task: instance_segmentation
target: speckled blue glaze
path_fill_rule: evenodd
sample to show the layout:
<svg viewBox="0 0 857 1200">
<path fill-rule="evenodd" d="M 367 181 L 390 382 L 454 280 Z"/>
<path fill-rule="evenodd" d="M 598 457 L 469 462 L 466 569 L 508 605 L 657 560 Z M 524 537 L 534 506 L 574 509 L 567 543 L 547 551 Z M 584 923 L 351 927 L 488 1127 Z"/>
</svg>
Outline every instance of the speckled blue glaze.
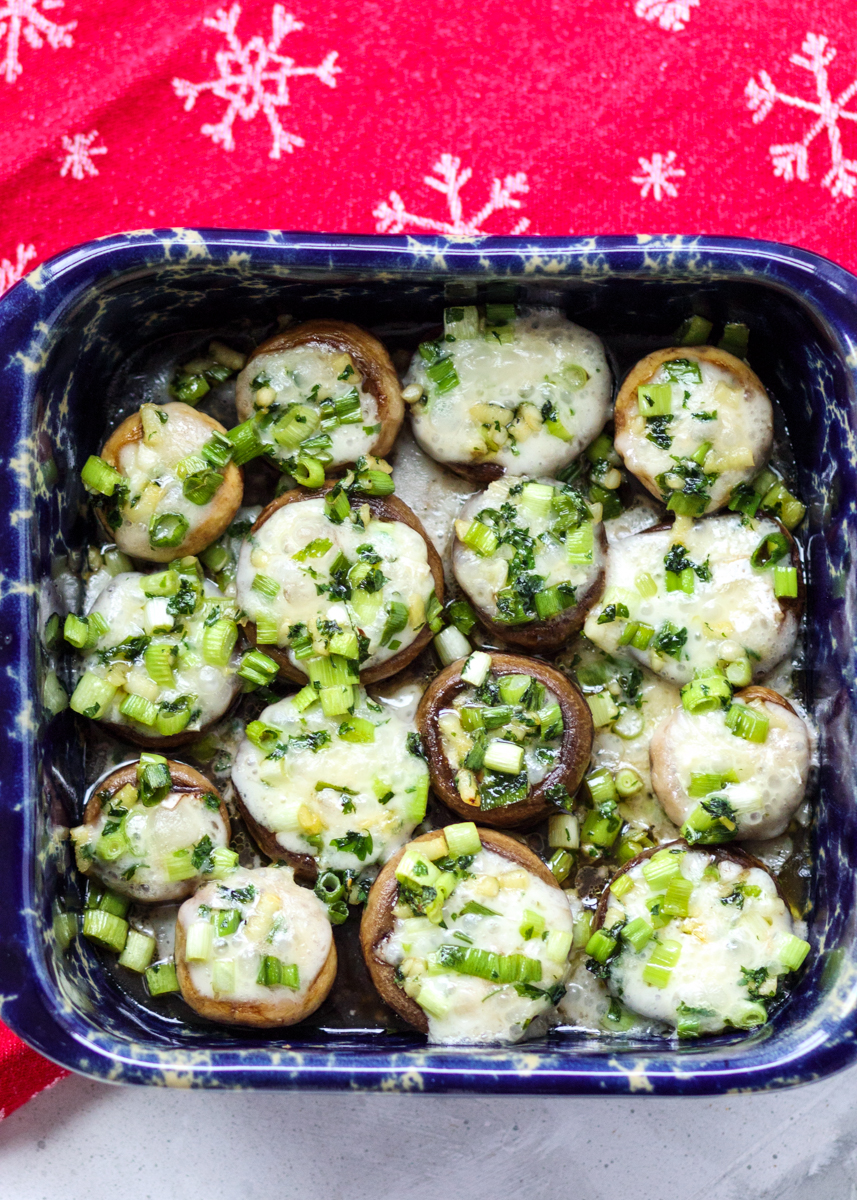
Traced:
<svg viewBox="0 0 857 1200">
<path fill-rule="evenodd" d="M 714 238 L 477 239 L 377 238 L 252 232 L 156 230 L 116 236 L 72 249 L 41 267 L 0 300 L 2 519 L 6 532 L 0 544 L 0 729 L 0 1016 L 43 1054 L 77 1071 L 110 1081 L 190 1086 L 402 1091 L 701 1094 L 780 1087 L 823 1077 L 857 1058 L 857 949 L 854 936 L 857 667 L 855 652 L 857 613 L 853 560 L 857 538 L 857 279 L 808 252 L 777 244 Z M 52 720 L 39 701 L 43 654 L 36 632 L 39 599 L 50 580 L 52 559 L 80 541 L 83 501 L 77 472 L 102 435 L 102 398 L 121 363 L 146 344 L 192 327 L 216 327 L 227 311 L 263 321 L 290 307 L 308 316 L 332 313 L 377 325 L 439 313 L 449 280 L 515 280 L 534 298 L 561 300 L 572 318 L 604 335 L 667 335 L 694 304 L 716 319 L 749 320 L 753 328 L 753 366 L 777 395 L 787 415 L 802 495 L 809 501 L 805 550 L 813 600 L 808 622 L 807 681 L 821 728 L 821 777 L 815 829 L 816 874 L 810 915 L 811 964 L 789 1002 L 769 1026 L 754 1034 L 681 1045 L 557 1034 L 513 1049 L 429 1048 L 418 1035 L 293 1030 L 274 1040 L 224 1029 L 188 1027 L 133 1006 L 87 949 L 58 961 L 50 932 L 51 903 L 70 886 L 60 867 L 68 849 L 51 834 L 78 815 L 82 748 L 69 713 Z"/>
</svg>

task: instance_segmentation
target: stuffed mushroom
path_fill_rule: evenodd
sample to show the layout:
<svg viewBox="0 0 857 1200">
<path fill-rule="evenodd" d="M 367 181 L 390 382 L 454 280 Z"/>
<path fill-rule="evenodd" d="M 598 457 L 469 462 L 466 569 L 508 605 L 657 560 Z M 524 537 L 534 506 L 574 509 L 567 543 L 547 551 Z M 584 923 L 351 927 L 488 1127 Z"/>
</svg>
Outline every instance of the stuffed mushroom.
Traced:
<svg viewBox="0 0 857 1200">
<path fill-rule="evenodd" d="M 198 738 L 201 731 L 222 717 L 240 691 L 237 614 L 235 604 L 222 595 L 212 582 L 202 579 L 197 559 L 187 558 L 156 574 L 128 572 L 115 576 L 99 594 L 86 615 L 66 617 L 65 638 L 83 654 L 83 671 L 69 703 L 75 712 L 103 723 L 114 735 L 142 746 L 161 748 L 183 745 Z"/>
<path fill-rule="evenodd" d="M 85 486 L 94 495 L 97 515 L 120 550 L 136 558 L 160 563 L 200 552 L 224 532 L 242 503 L 243 477 L 240 468 L 231 461 L 234 448 L 221 424 L 187 404 L 176 402 L 160 405 L 147 404 L 120 424 L 103 446 L 100 457 L 90 457 L 81 473 Z"/>
<path fill-rule="evenodd" d="M 231 822 L 220 794 L 204 776 L 185 764 L 170 761 L 158 755 L 147 754 L 111 773 L 94 788 L 85 808 L 83 824 L 70 831 L 79 870 L 113 890 L 137 901 L 163 903 L 185 899 L 213 872 L 236 863 L 238 856 L 228 849 Z"/>
<path fill-rule="evenodd" d="M 682 834 L 691 844 L 775 838 L 784 832 L 805 795 L 812 757 L 810 734 L 806 723 L 787 700 L 769 688 L 751 687 L 738 692 L 731 698 L 702 695 L 707 677 L 685 688 L 685 698 L 691 709 L 682 704 L 664 721 L 653 736 L 650 749 L 652 786 L 671 821 L 682 828 Z"/>
<path fill-rule="evenodd" d="M 683 1037 L 717 1033 L 728 1027 L 746 1029 L 766 1023 L 769 1009 L 782 998 L 786 976 L 799 968 L 811 947 L 795 934 L 792 919 L 772 875 L 759 861 L 738 850 L 690 849 L 685 842 L 677 841 L 639 855 L 617 873 L 602 896 L 587 948 L 590 969 L 604 980 L 610 993 L 636 1014 L 671 1026 Z"/>
<path fill-rule="evenodd" d="M 514 305 L 487 305 L 482 315 L 476 307 L 446 308 L 444 337 L 420 345 L 406 377 L 404 396 L 410 402 L 414 436 L 428 455 L 482 485 L 509 471 L 553 475 L 574 460 L 599 433 L 609 416 L 612 381 L 602 344 L 594 334 L 568 321 L 558 309 L 532 309 L 517 315 Z"/>
<path fill-rule="evenodd" d="M 336 976 L 337 957 L 325 906 L 312 892 L 296 884 L 290 867 L 237 869 L 220 881 L 206 884 L 180 907 L 176 921 L 175 958 L 177 977 L 184 1000 L 203 1017 L 223 1023 L 268 1028 L 293 1025 L 313 1013 L 327 997 Z"/>
<path fill-rule="evenodd" d="M 536 822 L 570 801 L 581 781 L 591 753 L 593 733 L 590 709 L 578 689 L 564 675 L 536 659 L 477 651 L 467 659 L 449 666 L 437 676 L 423 696 L 416 716 L 427 755 L 434 789 L 447 806 L 467 818 L 477 812 L 481 822 L 507 828 Z"/>
<path fill-rule="evenodd" d="M 443 597 L 443 570 L 437 553 L 413 512 L 394 496 L 363 498 L 352 509 L 347 491 L 338 484 L 322 492 L 286 492 L 263 511 L 240 550 L 237 573 L 237 599 L 248 619 L 247 636 L 277 663 L 283 677 L 320 686 L 325 714 L 333 716 L 348 712 L 352 701 L 352 686 L 358 679 L 367 684 L 393 675 L 414 658 L 431 638 L 430 620 L 439 613 Z"/>
<path fill-rule="evenodd" d="M 356 876 L 399 849 L 425 816 L 429 781 L 428 770 L 416 747 L 414 724 L 395 703 L 373 700 L 362 688 L 356 688 L 351 712 L 327 717 L 315 693 L 289 697 L 265 709 L 257 720 L 250 723 L 235 755 L 232 777 L 239 807 L 258 845 L 271 859 L 285 859 L 302 876 L 311 880 L 329 870 Z"/>
<path fill-rule="evenodd" d="M 473 603 L 479 621 L 496 637 L 533 649 L 544 650 L 559 647 L 581 628 L 587 613 L 602 591 L 607 544 L 599 509 L 593 510 L 573 486 L 546 479 L 531 479 L 509 475 L 490 484 L 486 490 L 468 499 L 455 523 L 453 567 L 457 581 Z"/>
<path fill-rule="evenodd" d="M 371 889 L 361 925 L 361 943 L 370 974 L 383 999 L 434 1043 L 475 1044 L 518 1042 L 535 1020 L 542 1028 L 550 1022 L 556 1004 L 564 993 L 572 938 L 572 917 L 568 902 L 546 865 L 521 843 L 505 834 L 464 823 L 422 835 L 389 860 Z"/>
<path fill-rule="evenodd" d="M 320 319 L 293 326 L 257 347 L 237 381 L 236 401 L 239 419 L 245 423 L 237 434 L 239 445 L 248 444 L 250 454 L 262 453 L 305 483 L 310 472 L 340 473 L 343 467 L 371 454 L 380 458 L 390 452 L 405 414 L 398 378 L 384 346 L 367 331 L 351 323 Z"/>
<path fill-rule="evenodd" d="M 588 615 L 584 629 L 586 636 L 609 654 L 622 647 L 641 663 L 675 683 L 689 683 L 695 671 L 722 668 L 731 684 L 742 687 L 765 673 L 793 650 L 803 598 L 803 584 L 796 546 L 784 527 L 770 518 L 754 519 L 728 514 L 674 526 L 659 526 L 615 541 L 608 551 L 604 594 Z"/>
<path fill-rule="evenodd" d="M 724 350 L 705 346 L 694 348 L 672 348 L 651 353 L 631 370 L 617 397 L 615 412 L 615 445 L 627 467 L 651 493 L 678 513 L 697 516 L 720 508 L 730 497 L 734 489 L 757 475 L 772 452 L 773 418 L 771 403 L 760 380 L 745 363 Z"/>
</svg>

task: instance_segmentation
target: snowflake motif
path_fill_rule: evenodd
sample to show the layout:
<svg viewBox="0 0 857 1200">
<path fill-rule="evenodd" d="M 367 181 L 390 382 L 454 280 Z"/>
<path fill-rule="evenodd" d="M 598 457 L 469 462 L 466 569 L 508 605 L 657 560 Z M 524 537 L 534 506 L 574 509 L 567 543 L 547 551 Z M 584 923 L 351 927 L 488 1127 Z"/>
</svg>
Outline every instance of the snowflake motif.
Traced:
<svg viewBox="0 0 857 1200">
<path fill-rule="evenodd" d="M 637 158 L 643 174 L 630 177 L 634 183 L 641 185 L 641 197 L 646 198 L 651 190 L 656 201 L 660 201 L 664 195 L 676 198 L 678 191 L 670 179 L 685 177 L 686 170 L 673 166 L 676 156 L 675 151 L 670 151 L 664 156 L 659 153 L 653 153 L 651 160 L 641 157 Z"/>
<path fill-rule="evenodd" d="M 376 230 L 381 233 L 401 233 L 408 227 L 419 230 L 427 230 L 454 236 L 469 237 L 486 234 L 483 226 L 494 213 L 507 209 L 521 209 L 521 201 L 515 196 L 529 191 L 526 174 L 521 172 L 492 180 L 489 198 L 480 210 L 468 218 L 464 218 L 461 190 L 472 177 L 472 168 L 461 169 L 461 160 L 449 154 L 442 154 L 432 169 L 435 174 L 422 177 L 424 183 L 447 198 L 449 220 L 445 221 L 409 213 L 399 193 L 391 191 L 389 201 L 382 201 L 372 214 L 377 218 Z M 511 235 L 522 234 L 530 225 L 528 218 L 522 218 L 512 227 Z"/>
<path fill-rule="evenodd" d="M 19 56 L 21 37 L 34 49 L 41 48 L 46 40 L 53 49 L 73 46 L 71 31 L 76 28 L 77 22 L 73 21 L 65 25 L 57 24 L 44 15 L 45 12 L 64 7 L 64 0 L 0 0 L 0 40 L 6 37 L 6 53 L 0 65 L 0 69 L 7 83 L 13 83 L 23 70 Z"/>
<path fill-rule="evenodd" d="M 76 134 L 72 137 L 63 136 L 63 148 L 66 153 L 60 172 L 61 177 L 71 174 L 72 178 L 82 180 L 88 175 L 93 177 L 99 175 L 99 171 L 92 161 L 92 156 L 106 154 L 108 149 L 104 146 L 93 146 L 92 144 L 99 136 L 98 131 L 94 130 L 87 134 Z"/>
<path fill-rule="evenodd" d="M 635 15 L 651 22 L 656 21 L 662 29 L 675 32 L 683 30 L 686 22 L 690 19 L 691 9 L 699 7 L 700 0 L 636 0 L 635 9 Z"/>
<path fill-rule="evenodd" d="M 36 257 L 36 251 L 33 244 L 26 246 L 20 242 L 16 249 L 16 260 L 13 264 L 9 259 L 0 259 L 0 294 L 4 293 L 23 278 L 27 268 L 27 264 Z"/>
<path fill-rule="evenodd" d="M 244 46 L 236 35 L 236 28 L 241 12 L 240 4 L 233 4 L 229 11 L 219 9 L 215 19 L 206 18 L 203 24 L 225 35 L 228 48 L 215 53 L 219 79 L 196 84 L 175 77 L 172 82 L 177 96 L 185 100 L 185 111 L 191 111 L 202 92 L 208 92 L 227 103 L 227 108 L 219 124 L 202 124 L 201 132 L 230 151 L 235 148 L 233 129 L 236 116 L 249 123 L 262 111 L 267 119 L 273 139 L 269 157 L 274 159 L 305 145 L 304 139 L 283 129 L 277 110 L 290 104 L 288 79 L 311 75 L 333 89 L 336 85 L 335 75 L 342 71 L 336 66 L 337 52 L 331 52 L 318 67 L 298 67 L 294 59 L 278 54 L 283 39 L 290 33 L 303 29 L 303 24 L 285 11 L 282 4 L 275 4 L 272 11 L 272 36 L 266 43 L 261 35 L 254 35 Z"/>
<path fill-rule="evenodd" d="M 808 151 L 811 144 L 822 131 L 826 129 L 830 155 L 830 169 L 821 181 L 821 186 L 829 189 L 834 197 L 841 194 L 853 199 L 857 185 L 857 161 L 844 158 L 839 121 L 844 120 L 857 121 L 857 111 L 846 111 L 845 106 L 857 91 L 857 79 L 853 80 L 835 99 L 831 95 L 827 68 L 836 56 L 836 49 L 828 47 L 828 38 L 808 32 L 801 48 L 804 55 L 793 54 L 788 61 L 811 72 L 815 82 L 817 101 L 813 102 L 780 92 L 766 71 L 759 71 L 759 84 L 751 77 L 745 90 L 748 106 L 753 113 L 753 122 L 757 124 L 765 119 L 777 101 L 818 115 L 818 120 L 811 125 L 800 142 L 771 145 L 769 149 L 775 175 L 789 181 L 795 178 L 806 182 L 809 178 Z"/>
</svg>

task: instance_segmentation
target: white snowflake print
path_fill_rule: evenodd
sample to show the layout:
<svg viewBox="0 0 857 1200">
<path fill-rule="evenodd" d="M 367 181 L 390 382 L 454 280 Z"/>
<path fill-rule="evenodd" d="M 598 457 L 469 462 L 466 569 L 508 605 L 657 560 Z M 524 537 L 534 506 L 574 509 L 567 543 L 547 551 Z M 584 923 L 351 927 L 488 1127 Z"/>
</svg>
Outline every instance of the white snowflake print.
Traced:
<svg viewBox="0 0 857 1200">
<path fill-rule="evenodd" d="M 684 169 L 674 166 L 676 155 L 675 151 L 669 151 L 665 156 L 654 152 L 650 160 L 643 157 L 637 158 L 643 174 L 631 176 L 632 182 L 641 185 L 641 197 L 646 198 L 651 192 L 655 200 L 659 201 L 666 195 L 675 198 L 678 193 L 672 179 L 685 177 L 686 173 Z"/>
<path fill-rule="evenodd" d="M 682 31 L 691 15 L 691 9 L 699 7 L 701 0 L 636 0 L 635 9 L 635 15 L 651 22 L 657 21 L 658 25 L 663 29 L 674 32 Z"/>
<path fill-rule="evenodd" d="M 22 279 L 27 269 L 27 264 L 36 257 L 36 251 L 33 245 L 26 245 L 19 243 L 16 249 L 16 259 L 14 263 L 6 258 L 0 260 L 0 294 L 5 292 Z"/>
<path fill-rule="evenodd" d="M 185 111 L 190 111 L 202 93 L 208 92 L 226 102 L 227 108 L 219 124 L 202 124 L 201 132 L 230 152 L 235 146 L 233 128 L 236 117 L 250 123 L 261 110 L 267 119 L 272 135 L 272 144 L 269 156 L 274 159 L 305 145 L 304 139 L 283 129 L 277 110 L 290 104 L 289 79 L 302 76 L 314 76 L 322 83 L 334 89 L 341 68 L 336 66 L 337 52 L 332 51 L 318 67 L 298 67 L 293 59 L 278 52 L 287 34 L 303 29 L 303 25 L 280 4 L 275 4 L 272 11 L 272 33 L 267 43 L 261 35 L 255 35 L 244 45 L 237 36 L 236 28 L 241 12 L 240 4 L 233 4 L 229 10 L 219 9 L 215 18 L 205 18 L 204 24 L 225 36 L 228 49 L 219 50 L 215 57 L 219 74 L 217 79 L 197 84 L 177 78 L 172 81 L 177 97 L 185 99 Z"/>
<path fill-rule="evenodd" d="M 72 21 L 64 25 L 58 24 L 45 16 L 45 12 L 64 7 L 64 0 L 0 0 L 0 42 L 5 36 L 7 53 L 0 63 L 0 71 L 8 84 L 14 83 L 23 70 L 19 55 L 22 37 L 34 49 L 41 48 L 46 40 L 53 49 L 73 46 L 71 31 L 76 28 L 77 22 Z"/>
<path fill-rule="evenodd" d="M 521 201 L 516 197 L 529 191 L 526 174 L 521 172 L 492 180 L 489 198 L 480 210 L 468 217 L 464 216 L 461 190 L 472 177 L 472 168 L 461 168 L 461 160 L 449 154 L 442 154 L 432 169 L 435 174 L 423 176 L 423 183 L 446 197 L 449 220 L 441 220 L 408 212 L 399 192 L 391 191 L 388 201 L 383 201 L 372 211 L 377 220 L 376 230 L 381 233 L 401 233 L 407 229 L 426 230 L 454 236 L 471 237 L 485 234 L 484 225 L 497 212 L 508 209 L 521 210 Z M 519 235 L 529 228 L 529 218 L 521 218 L 510 231 L 512 235 Z"/>
<path fill-rule="evenodd" d="M 830 158 L 830 168 L 821 180 L 821 186 L 830 190 L 833 196 L 854 197 L 857 186 L 857 160 L 844 158 L 840 121 L 857 121 L 857 111 L 844 109 L 846 105 L 857 92 L 857 79 L 853 79 L 835 99 L 831 93 L 827 68 L 835 58 L 836 50 L 828 45 L 828 37 L 808 32 L 801 48 L 803 54 L 793 54 L 789 61 L 811 73 L 816 86 L 816 101 L 807 100 L 778 91 L 767 71 L 759 71 L 759 82 L 751 78 L 745 90 L 748 105 L 753 114 L 753 123 L 763 122 L 777 102 L 815 114 L 818 118 L 807 130 L 800 142 L 771 145 L 769 149 L 775 175 L 789 181 L 795 178 L 806 182 L 809 178 L 809 147 L 822 131 L 826 129 Z"/>
<path fill-rule="evenodd" d="M 72 137 L 64 136 L 62 140 L 65 153 L 60 172 L 61 177 L 65 177 L 70 174 L 73 179 L 83 180 L 87 175 L 93 177 L 100 174 L 92 160 L 92 156 L 106 154 L 108 149 L 104 146 L 95 146 L 91 144 L 98 139 L 99 135 L 96 129 L 87 134 L 76 134 Z"/>
</svg>

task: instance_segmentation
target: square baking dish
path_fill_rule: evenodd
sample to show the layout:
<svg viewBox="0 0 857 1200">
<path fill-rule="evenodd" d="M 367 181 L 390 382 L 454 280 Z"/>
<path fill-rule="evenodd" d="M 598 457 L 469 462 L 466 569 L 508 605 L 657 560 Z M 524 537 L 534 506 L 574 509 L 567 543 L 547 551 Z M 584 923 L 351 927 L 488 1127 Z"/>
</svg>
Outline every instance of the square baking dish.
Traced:
<svg viewBox="0 0 857 1200">
<path fill-rule="evenodd" d="M 28 1043 L 63 1066 L 107 1081 L 187 1086 L 544 1093 L 704 1094 L 779 1087 L 823 1077 L 857 1058 L 857 942 L 854 935 L 857 674 L 854 554 L 857 541 L 857 278 L 815 255 L 784 245 L 724 238 L 479 239 L 383 238 L 208 230 L 164 230 L 120 235 L 77 247 L 44 264 L 0 301 L 2 505 L 0 687 L 3 716 L 0 782 L 0 1017 Z M 792 998 L 760 1031 L 685 1044 L 561 1032 L 511 1048 L 435 1048 L 414 1033 L 340 1025 L 298 1025 L 280 1037 L 184 1023 L 143 1006 L 103 970 L 96 951 L 81 939 L 63 956 L 51 934 L 52 904 L 69 896 L 71 856 L 62 832 L 80 816 L 84 750 L 70 712 L 53 718 L 40 701 L 46 659 L 38 633 L 54 561 L 79 547 L 86 537 L 80 467 L 101 442 L 106 401 L 124 363 L 181 332 L 271 321 L 282 312 L 349 319 L 384 331 L 438 321 L 446 297 L 504 285 L 526 301 L 560 305 L 572 319 L 602 335 L 619 371 L 694 312 L 752 326 L 752 365 L 783 408 L 794 453 L 798 491 L 809 506 L 802 532 L 810 596 L 806 635 L 805 689 L 819 725 L 821 762 L 812 834 L 814 871 L 808 915 L 813 953 Z"/>
</svg>

